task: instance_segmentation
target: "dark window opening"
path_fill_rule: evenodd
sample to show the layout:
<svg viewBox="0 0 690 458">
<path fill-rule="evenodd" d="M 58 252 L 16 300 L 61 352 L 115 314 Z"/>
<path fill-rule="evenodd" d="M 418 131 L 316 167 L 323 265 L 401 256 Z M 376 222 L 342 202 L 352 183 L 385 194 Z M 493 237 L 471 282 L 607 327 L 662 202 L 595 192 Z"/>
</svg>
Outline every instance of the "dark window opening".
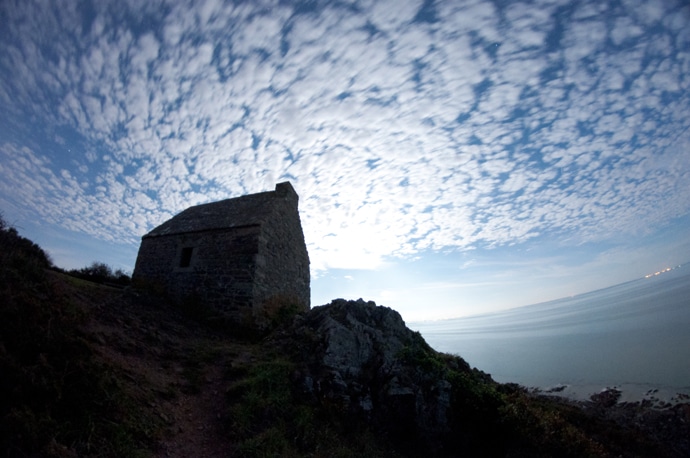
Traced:
<svg viewBox="0 0 690 458">
<path fill-rule="evenodd" d="M 192 247 L 185 247 L 182 249 L 179 267 L 183 268 L 191 266 L 190 265 L 192 256 L 194 248 Z"/>
</svg>

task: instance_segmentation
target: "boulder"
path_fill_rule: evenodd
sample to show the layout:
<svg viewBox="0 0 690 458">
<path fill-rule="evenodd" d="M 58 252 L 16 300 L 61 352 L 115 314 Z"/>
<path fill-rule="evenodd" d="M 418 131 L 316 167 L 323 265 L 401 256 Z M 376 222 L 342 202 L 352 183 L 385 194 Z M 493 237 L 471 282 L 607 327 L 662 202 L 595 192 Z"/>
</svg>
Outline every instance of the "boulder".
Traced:
<svg viewBox="0 0 690 458">
<path fill-rule="evenodd" d="M 306 366 L 300 370 L 297 378 L 303 392 L 318 402 L 336 403 L 352 414 L 369 422 L 375 430 L 395 440 L 425 445 L 432 448 L 443 442 L 440 437 L 450 432 L 449 415 L 452 386 L 444 377 L 448 372 L 445 366 L 439 363 L 441 356 L 427 345 L 420 334 L 407 328 L 399 313 L 370 301 L 337 299 L 326 305 L 317 307 L 298 319 L 291 330 L 290 342 L 301 342 L 299 360 L 306 361 Z M 448 362 L 454 366 L 454 370 L 470 371 L 469 366 L 460 357 L 447 357 Z"/>
</svg>

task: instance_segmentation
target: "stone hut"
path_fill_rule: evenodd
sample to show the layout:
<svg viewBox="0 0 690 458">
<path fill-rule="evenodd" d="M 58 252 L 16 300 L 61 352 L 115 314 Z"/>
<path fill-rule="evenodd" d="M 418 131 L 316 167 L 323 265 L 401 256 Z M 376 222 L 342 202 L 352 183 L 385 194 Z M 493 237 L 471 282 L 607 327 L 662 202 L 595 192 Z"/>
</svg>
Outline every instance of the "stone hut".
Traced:
<svg viewBox="0 0 690 458">
<path fill-rule="evenodd" d="M 190 207 L 143 236 L 133 275 L 133 283 L 163 289 L 174 299 L 181 301 L 193 300 L 202 302 L 234 321 L 244 323 L 260 321 L 261 311 L 266 307 L 274 307 L 284 304 L 296 304 L 308 311 L 310 304 L 310 283 L 309 260 L 298 211 L 298 196 L 290 182 L 278 183 L 275 190 Z"/>
</svg>

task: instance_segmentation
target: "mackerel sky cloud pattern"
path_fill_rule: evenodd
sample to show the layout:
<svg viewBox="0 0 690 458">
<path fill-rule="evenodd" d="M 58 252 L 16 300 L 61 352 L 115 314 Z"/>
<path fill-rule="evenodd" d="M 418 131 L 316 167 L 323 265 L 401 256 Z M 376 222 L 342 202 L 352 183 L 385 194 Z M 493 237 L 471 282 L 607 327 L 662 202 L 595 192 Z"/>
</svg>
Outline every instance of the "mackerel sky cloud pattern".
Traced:
<svg viewBox="0 0 690 458">
<path fill-rule="evenodd" d="M 17 220 L 44 222 L 109 243 L 124 242 L 135 252 L 140 236 L 189 205 L 272 189 L 277 181 L 291 180 L 299 193 L 303 224 L 315 275 L 332 269 L 375 268 L 389 258 L 413 258 L 425 252 L 452 252 L 511 246 L 544 239 L 584 245 L 643 235 L 690 213 L 690 9 L 683 1 L 535 1 L 531 2 L 439 1 L 237 2 L 133 1 L 11 1 L 1 4 L 0 73 L 0 209 Z"/>
</svg>

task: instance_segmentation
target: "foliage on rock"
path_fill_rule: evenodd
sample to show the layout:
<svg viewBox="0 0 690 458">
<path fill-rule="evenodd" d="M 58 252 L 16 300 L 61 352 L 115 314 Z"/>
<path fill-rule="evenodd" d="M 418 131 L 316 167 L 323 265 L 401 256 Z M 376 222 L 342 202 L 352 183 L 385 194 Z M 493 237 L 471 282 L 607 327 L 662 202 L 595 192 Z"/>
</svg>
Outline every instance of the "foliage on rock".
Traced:
<svg viewBox="0 0 690 458">
<path fill-rule="evenodd" d="M 572 405 L 534 396 L 519 386 L 497 384 L 489 375 L 471 367 L 460 357 L 436 352 L 424 340 L 421 335 L 408 329 L 397 312 L 370 302 L 337 300 L 317 308 L 298 318 L 291 330 L 276 338 L 277 347 L 289 350 L 296 365 L 294 383 L 304 399 L 317 410 L 336 407 L 340 412 L 366 428 L 379 444 L 386 440 L 388 450 L 401 456 L 617 456 L 632 442 L 644 452 L 641 456 L 654 456 L 661 448 L 612 423 L 590 415 Z"/>
</svg>

